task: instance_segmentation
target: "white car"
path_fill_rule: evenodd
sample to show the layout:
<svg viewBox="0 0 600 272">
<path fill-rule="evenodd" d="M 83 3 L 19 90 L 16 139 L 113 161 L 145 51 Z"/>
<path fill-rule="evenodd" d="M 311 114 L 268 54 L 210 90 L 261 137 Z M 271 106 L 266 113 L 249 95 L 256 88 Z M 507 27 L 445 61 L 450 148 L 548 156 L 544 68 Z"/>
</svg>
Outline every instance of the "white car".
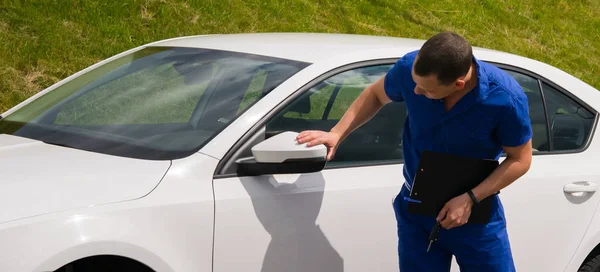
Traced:
<svg viewBox="0 0 600 272">
<path fill-rule="evenodd" d="M 362 90 L 387 72 L 399 57 L 422 46 L 422 40 L 335 34 L 265 33 L 184 37 L 155 42 L 116 55 L 60 81 L 2 114 L 0 133 L 0 271 L 110 271 L 219 272 L 242 271 L 398 271 L 396 222 L 391 201 L 403 186 L 401 137 L 406 114 L 404 103 L 391 103 L 344 141 L 333 160 L 325 163 L 323 146 L 308 148 L 295 144 L 294 133 L 310 129 L 329 130 Z M 595 88 L 558 69 L 525 57 L 474 47 L 475 57 L 496 64 L 516 78 L 528 95 L 533 129 L 534 162 L 527 174 L 501 192 L 515 261 L 518 271 L 600 271 L 600 195 L 596 192 L 600 179 L 600 137 L 597 130 L 600 94 Z M 459 271 L 454 261 L 452 271 Z"/>
</svg>

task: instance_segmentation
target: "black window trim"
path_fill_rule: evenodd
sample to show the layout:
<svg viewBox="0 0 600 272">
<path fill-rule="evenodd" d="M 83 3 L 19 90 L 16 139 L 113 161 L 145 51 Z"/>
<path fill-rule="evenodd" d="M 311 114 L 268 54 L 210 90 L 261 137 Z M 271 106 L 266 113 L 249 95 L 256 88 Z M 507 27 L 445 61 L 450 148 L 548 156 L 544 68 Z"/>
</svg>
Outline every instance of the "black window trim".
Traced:
<svg viewBox="0 0 600 272">
<path fill-rule="evenodd" d="M 543 105 L 545 119 L 546 127 L 546 132 L 547 138 L 549 145 L 549 152 L 555 151 L 554 150 L 554 145 L 553 138 L 551 133 L 551 129 L 548 112 L 545 94 L 544 93 L 542 85 L 542 81 L 540 79 L 536 79 L 540 93 L 541 98 Z"/>
<path fill-rule="evenodd" d="M 600 113 L 597 111 L 587 103 L 547 78 L 532 71 L 519 67 L 507 64 L 488 61 L 484 61 L 494 65 L 503 70 L 508 70 L 526 75 L 531 77 L 538 81 L 542 98 L 544 108 L 546 116 L 547 133 L 550 141 L 551 141 L 551 133 L 549 127 L 549 121 L 546 106 L 544 92 L 542 85 L 542 83 L 546 84 L 555 89 L 560 93 L 587 110 L 594 115 L 593 123 L 585 143 L 581 148 L 568 150 L 558 150 L 560 151 L 553 150 L 554 146 L 551 146 L 550 151 L 534 151 L 533 156 L 544 155 L 573 154 L 583 153 L 588 149 L 591 143 L 600 119 Z M 505 157 L 506 153 L 503 153 L 501 157 Z"/>
<path fill-rule="evenodd" d="M 225 154 L 218 164 L 213 175 L 214 179 L 237 177 L 237 173 L 222 173 L 226 164 L 232 163 L 233 157 L 252 139 L 256 136 L 256 133 L 264 129 L 264 125 L 271 120 L 274 116 L 307 91 L 326 79 L 337 74 L 367 66 L 395 64 L 399 58 L 385 58 L 373 60 L 357 62 L 338 67 L 328 71 L 315 78 L 294 92 L 270 111 L 245 133 L 234 144 Z M 599 112 L 583 101 L 550 80 L 538 74 L 528 70 L 507 64 L 482 60 L 485 62 L 494 65 L 503 70 L 508 70 L 526 75 L 532 77 L 537 80 L 539 85 L 546 117 L 547 132 L 547 136 L 551 142 L 551 138 L 544 94 L 541 86 L 542 82 L 554 88 L 558 91 L 594 114 L 594 122 L 585 143 L 580 149 L 555 151 L 550 148 L 550 151 L 534 151 L 533 156 L 545 155 L 568 154 L 573 154 L 582 153 L 588 149 L 591 143 L 597 127 L 600 115 Z M 394 160 L 396 161 L 374 162 L 369 162 L 350 164 L 326 166 L 324 170 L 349 168 L 403 164 L 405 160 Z M 506 157 L 506 152 L 499 157 Z"/>
<path fill-rule="evenodd" d="M 329 115 L 333 106 L 342 86 L 342 84 L 336 84 L 333 91 L 331 96 L 327 104 L 322 117 L 322 120 L 328 120 Z"/>
<path fill-rule="evenodd" d="M 255 137 L 256 133 L 261 131 L 267 123 L 290 104 L 310 89 L 314 87 L 324 80 L 331 77 L 344 72 L 368 66 L 383 65 L 392 65 L 396 63 L 399 58 L 386 58 L 380 59 L 351 63 L 328 71 L 315 78 L 303 86 L 296 90 L 289 96 L 270 111 L 236 141 L 232 147 L 228 150 L 223 158 L 219 162 L 215 170 L 213 177 L 215 179 L 237 177 L 237 173 L 222 173 L 226 165 L 233 162 L 235 154 L 236 154 Z M 405 160 L 397 160 L 395 161 L 358 163 L 349 165 L 326 165 L 325 170 L 355 167 L 376 166 L 396 164 L 402 164 Z"/>
</svg>

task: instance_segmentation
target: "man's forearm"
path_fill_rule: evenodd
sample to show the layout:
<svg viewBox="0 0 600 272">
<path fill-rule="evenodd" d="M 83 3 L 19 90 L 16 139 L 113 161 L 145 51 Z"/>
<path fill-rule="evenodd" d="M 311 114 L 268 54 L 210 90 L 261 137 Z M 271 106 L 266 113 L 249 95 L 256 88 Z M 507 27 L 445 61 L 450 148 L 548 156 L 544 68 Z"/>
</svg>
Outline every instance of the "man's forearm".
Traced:
<svg viewBox="0 0 600 272">
<path fill-rule="evenodd" d="M 508 186 L 527 172 L 530 164 L 528 160 L 523 160 L 507 157 L 492 174 L 476 187 L 472 190 L 474 195 L 480 201 Z"/>
<path fill-rule="evenodd" d="M 338 134 L 342 142 L 350 133 L 361 126 L 368 121 L 383 107 L 383 103 L 378 99 L 371 86 L 364 91 L 351 105 L 340 120 L 331 130 L 331 132 Z"/>
</svg>

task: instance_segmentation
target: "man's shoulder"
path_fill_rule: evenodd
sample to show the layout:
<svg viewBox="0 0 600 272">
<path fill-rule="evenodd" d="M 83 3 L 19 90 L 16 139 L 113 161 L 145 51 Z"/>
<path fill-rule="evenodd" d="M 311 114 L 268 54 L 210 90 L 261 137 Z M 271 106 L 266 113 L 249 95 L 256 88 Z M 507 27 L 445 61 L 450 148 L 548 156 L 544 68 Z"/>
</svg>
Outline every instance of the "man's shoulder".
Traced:
<svg viewBox="0 0 600 272">
<path fill-rule="evenodd" d="M 405 54 L 403 57 L 404 58 L 407 60 L 409 60 L 414 62 L 414 61 L 416 58 L 419 51 L 420 50 L 413 50 L 415 51 L 411 51 Z"/>
<path fill-rule="evenodd" d="M 412 66 L 416 58 L 419 51 L 420 50 L 415 50 L 410 52 L 409 52 L 402 56 L 398 61 L 399 64 L 407 66 L 412 68 Z"/>
<path fill-rule="evenodd" d="M 510 75 L 503 70 L 492 64 L 483 61 L 479 61 L 479 64 L 483 66 L 488 80 L 488 86 L 489 98 L 506 100 L 504 101 L 511 104 L 518 100 L 527 100 L 527 97 L 524 91 L 516 80 Z"/>
<path fill-rule="evenodd" d="M 397 102 L 404 101 L 405 97 L 407 91 L 415 87 L 410 86 L 414 83 L 412 77 L 412 67 L 416 57 L 418 51 L 412 51 L 400 57 L 390 70 L 386 73 L 384 81 L 384 90 L 388 97 L 393 101 Z"/>
<path fill-rule="evenodd" d="M 397 71 L 401 71 L 406 72 L 411 70 L 415 60 L 419 51 L 420 50 L 416 50 L 407 53 L 399 58 L 394 65 L 395 70 Z"/>
</svg>

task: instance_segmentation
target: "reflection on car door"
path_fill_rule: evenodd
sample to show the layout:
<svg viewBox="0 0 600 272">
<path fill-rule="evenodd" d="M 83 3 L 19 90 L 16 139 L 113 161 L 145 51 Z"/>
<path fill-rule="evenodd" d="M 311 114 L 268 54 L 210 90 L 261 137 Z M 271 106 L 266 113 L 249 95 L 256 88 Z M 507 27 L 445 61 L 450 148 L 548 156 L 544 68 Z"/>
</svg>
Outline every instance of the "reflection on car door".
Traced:
<svg viewBox="0 0 600 272">
<path fill-rule="evenodd" d="M 319 271 L 397 271 L 396 242 L 396 228 L 392 204 L 392 198 L 400 188 L 402 180 L 401 165 L 386 165 L 324 170 L 320 173 L 233 178 L 215 179 L 216 219 L 214 271 L 288 271 L 292 272 Z"/>
</svg>

